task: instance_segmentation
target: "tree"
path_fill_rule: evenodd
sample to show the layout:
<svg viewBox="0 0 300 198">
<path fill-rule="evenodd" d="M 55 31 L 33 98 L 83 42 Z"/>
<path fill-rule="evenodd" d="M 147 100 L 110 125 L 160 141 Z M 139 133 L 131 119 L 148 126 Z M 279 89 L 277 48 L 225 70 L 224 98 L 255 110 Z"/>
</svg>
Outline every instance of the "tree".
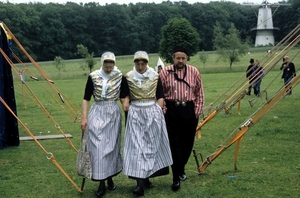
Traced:
<svg viewBox="0 0 300 198">
<path fill-rule="evenodd" d="M 190 22 L 187 19 L 183 18 L 174 18 L 170 20 L 169 20 L 167 24 L 168 25 L 163 26 L 162 29 L 162 38 L 160 42 L 159 51 L 159 55 L 168 63 L 172 63 L 172 57 L 173 47 L 180 44 L 181 45 L 185 45 L 189 50 L 189 57 L 197 53 L 198 51 L 198 47 L 201 40 L 200 39 L 199 35 L 194 27 L 192 27 Z"/>
<path fill-rule="evenodd" d="M 249 41 L 248 37 L 244 42 L 241 41 L 239 32 L 232 23 L 228 31 L 228 34 L 222 32 L 224 32 L 224 31 L 219 22 L 216 22 L 216 24 L 214 27 L 214 38 L 213 40 L 214 48 L 220 56 L 224 61 L 229 61 L 230 66 L 230 70 L 232 68 L 232 64 L 236 62 L 239 62 L 239 56 L 243 56 L 247 53 L 250 46 L 249 45 Z"/>
<path fill-rule="evenodd" d="M 83 58 L 85 58 L 87 56 L 88 52 L 88 48 L 81 44 L 78 44 L 77 47 L 77 54 L 81 56 Z"/>
<path fill-rule="evenodd" d="M 64 61 L 60 56 L 56 56 L 54 59 L 57 70 L 58 68 L 59 73 L 59 77 L 60 77 L 60 73 L 61 69 L 63 69 L 65 66 Z"/>
<path fill-rule="evenodd" d="M 81 44 L 78 44 L 77 47 L 77 54 L 78 54 L 85 59 L 85 62 L 90 70 L 91 73 L 92 70 L 94 65 L 97 63 L 94 58 L 94 54 L 93 51 L 90 55 L 88 52 L 88 48 Z M 86 66 L 85 64 L 83 67 Z"/>
<path fill-rule="evenodd" d="M 203 49 L 199 56 L 200 61 L 202 62 L 204 67 L 205 67 L 205 64 L 207 60 L 208 56 L 208 54 L 204 52 L 204 51 Z"/>
<path fill-rule="evenodd" d="M 92 39 L 90 39 L 90 33 L 88 29 L 89 24 L 87 23 L 85 9 L 77 4 L 72 2 L 67 2 L 62 8 L 60 12 L 62 22 L 66 31 L 67 36 L 65 41 L 67 49 L 66 47 L 64 51 L 63 57 L 68 59 L 73 58 L 78 58 L 73 56 L 76 52 L 76 45 L 79 43 L 83 43 L 88 46 Z M 90 50 L 93 51 L 95 50 Z"/>
<path fill-rule="evenodd" d="M 35 36 L 40 38 L 38 39 L 44 43 L 41 43 L 39 49 L 42 53 L 41 52 L 38 56 L 37 54 L 37 60 L 50 60 L 54 58 L 58 53 L 64 57 L 65 51 L 68 50 L 66 41 L 68 37 L 65 27 L 61 19 L 61 11 L 63 7 L 58 4 L 52 4 L 51 3 L 46 6 L 45 6 L 43 10 L 40 14 L 40 20 L 43 21 L 43 26 L 41 26 L 41 30 L 39 31 L 39 35 Z"/>
<path fill-rule="evenodd" d="M 85 59 L 86 62 L 88 67 L 89 67 L 90 71 L 91 72 L 92 72 L 93 66 L 97 63 L 95 59 L 94 58 L 94 53 L 92 52 L 91 54 L 87 54 L 86 58 Z"/>
<path fill-rule="evenodd" d="M 204 3 L 198 2 L 193 4 L 189 4 L 184 1 L 179 1 L 174 3 L 170 1 L 164 1 L 160 4 L 150 3 L 125 4 L 121 5 L 117 4 L 109 4 L 102 6 L 95 2 L 77 4 L 70 2 L 64 4 L 54 3 L 42 3 L 38 2 L 17 4 L 6 2 L 7 3 L 0 2 L 0 20 L 7 25 L 18 40 L 25 48 L 25 49 L 36 61 L 47 61 L 52 60 L 58 54 L 65 59 L 74 59 L 80 57 L 76 52 L 76 46 L 79 42 L 83 44 L 98 57 L 105 51 L 111 51 L 118 55 L 125 55 L 132 54 L 137 50 L 143 50 L 149 53 L 158 53 L 162 39 L 162 27 L 175 17 L 178 21 L 185 19 L 190 22 L 191 26 L 195 28 L 201 39 L 197 46 L 199 50 L 213 51 L 214 25 L 218 20 L 223 28 L 227 31 L 230 27 L 230 23 L 233 23 L 240 33 L 240 39 L 245 40 L 248 36 L 255 40 L 255 31 L 249 30 L 257 26 L 257 18 L 253 12 L 257 12 L 258 7 L 246 6 L 237 3 L 224 1 Z M 300 22 L 300 0 L 283 0 L 278 3 L 291 3 L 293 6 L 280 6 L 280 8 L 272 7 L 273 19 L 274 27 L 278 27 L 280 31 L 274 31 L 275 41 L 278 42 L 291 32 Z M 29 60 L 23 52 L 17 45 L 13 45 L 13 51 L 23 62 Z M 178 27 L 174 25 L 175 29 L 165 33 L 174 35 L 174 32 L 182 31 L 182 27 Z M 176 37 L 175 41 L 166 40 L 166 43 L 176 44 L 180 41 Z M 170 50 L 165 52 L 166 47 L 163 45 L 162 51 L 169 56 Z M 187 42 L 191 35 L 187 38 L 181 37 Z"/>
</svg>

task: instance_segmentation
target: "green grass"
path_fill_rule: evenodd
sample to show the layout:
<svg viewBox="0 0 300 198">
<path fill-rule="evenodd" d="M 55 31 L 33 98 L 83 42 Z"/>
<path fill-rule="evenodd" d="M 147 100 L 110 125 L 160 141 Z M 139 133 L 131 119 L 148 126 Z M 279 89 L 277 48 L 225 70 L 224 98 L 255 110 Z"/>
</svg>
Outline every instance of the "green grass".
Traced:
<svg viewBox="0 0 300 198">
<path fill-rule="evenodd" d="M 155 188 L 145 191 L 145 197 L 181 197 L 298 197 L 300 190 L 299 134 L 298 127 L 300 127 L 298 116 L 300 108 L 300 85 L 294 88 L 293 95 L 284 98 L 245 134 L 240 149 L 237 162 L 238 170 L 234 171 L 233 160 L 236 143 L 230 147 L 208 166 L 203 175 L 198 175 L 195 159 L 191 156 L 186 168 L 188 179 L 182 183 L 182 188 L 176 193 L 171 191 L 171 174 L 161 177 L 152 179 Z M 60 197 L 94 197 L 99 183 L 87 180 L 82 195 L 75 188 L 46 156 L 44 151 L 33 141 L 22 141 L 19 147 L 10 147 L 0 151 L 0 177 L 1 187 L 0 196 L 9 198 L 16 197 Z M 51 90 L 44 81 L 31 81 L 26 72 L 26 84 L 32 91 L 47 110 L 51 116 L 45 115 L 36 101 L 24 85 L 20 85 L 16 75 L 15 90 L 19 118 L 34 135 L 61 134 L 56 125 L 65 133 L 69 133 L 74 137 L 70 139 L 77 149 L 79 146 L 81 132 L 79 122 L 65 112 L 66 104 L 57 104 L 53 98 L 48 95 Z M 221 145 L 226 144 L 226 140 L 236 128 L 265 102 L 264 98 L 255 99 L 251 96 L 245 96 L 241 103 L 241 116 L 237 111 L 237 104 L 232 108 L 228 114 L 221 112 L 201 129 L 202 139 L 195 139 L 195 150 L 205 158 L 211 154 Z M 205 67 L 200 63 L 191 61 L 202 73 L 205 95 L 205 107 L 212 103 L 217 106 L 221 100 L 231 94 L 225 91 L 239 78 L 245 75 L 245 70 L 248 65 L 250 57 L 262 56 L 264 52 L 253 52 L 238 65 L 234 65 L 230 73 L 225 69 L 230 65 L 213 60 L 217 58 L 212 54 Z M 88 71 L 81 70 L 79 61 L 74 61 L 69 62 L 59 76 L 53 63 L 39 63 L 44 71 L 55 81 L 55 85 L 61 93 L 75 105 L 76 109 L 80 111 L 83 94 Z M 75 183 L 80 187 L 82 178 L 77 175 L 75 165 L 76 153 L 69 143 L 64 139 L 39 140 L 45 150 L 52 153 L 57 161 Z M 114 191 L 108 191 L 105 197 L 134 197 L 131 192 L 136 183 L 121 173 L 113 179 L 118 188 Z M 283 80 L 278 78 L 269 86 L 279 71 L 277 65 L 263 80 L 261 89 L 268 87 L 268 92 L 271 97 L 283 84 Z M 117 57 L 117 64 L 124 73 L 132 68 L 132 57 Z M 157 55 L 150 55 L 150 66 L 155 66 L 157 59 Z M 19 123 L 20 136 L 29 136 L 24 128 Z M 248 101 L 254 99 L 254 107 L 250 106 Z M 297 68 L 299 68 L 299 57 L 295 62 Z M 52 95 L 57 100 L 57 92 Z M 238 176 L 235 178 L 228 178 L 228 176 Z M 216 101 L 221 94 L 225 95 Z M 95 68 L 101 67 L 99 63 Z M 43 87 L 47 87 L 46 91 Z"/>
<path fill-rule="evenodd" d="M 218 54 L 215 52 L 205 52 L 207 55 L 207 60 L 205 64 L 202 63 L 200 59 L 200 52 L 196 55 L 190 58 L 190 60 L 188 63 L 198 68 L 202 74 L 213 73 L 224 73 L 241 72 L 245 72 L 249 64 L 250 58 L 261 60 L 265 60 L 269 57 L 276 56 L 275 53 L 271 54 L 266 53 L 269 48 L 263 47 L 259 48 L 251 48 L 249 51 L 250 54 L 246 54 L 245 56 L 241 57 L 239 62 L 233 64 L 231 69 L 228 61 L 226 62 L 220 59 Z M 86 78 L 89 73 L 89 68 L 82 69 L 83 61 L 75 59 L 77 60 L 65 60 L 65 66 L 60 72 L 56 69 L 54 61 L 42 62 L 38 63 L 42 68 L 45 73 L 53 80 L 62 79 L 71 79 Z M 120 56 L 116 57 L 116 64 L 121 71 L 125 74 L 133 68 L 133 55 L 128 55 L 124 56 Z M 149 54 L 149 66 L 154 68 L 156 66 L 158 59 L 158 54 Z M 40 74 L 35 69 L 31 63 L 25 63 L 29 69 L 34 75 L 40 79 L 42 79 Z M 300 47 L 294 47 L 294 49 L 287 54 L 292 58 L 298 53 Z M 93 69 L 100 69 L 100 57 L 94 57 L 97 62 Z M 300 57 L 298 56 L 293 60 L 297 66 L 297 62 L 300 62 Z M 25 79 L 30 81 L 29 75 L 30 73 L 26 71 Z M 281 62 L 276 65 L 274 69 L 279 69 Z M 19 69 L 23 67 L 17 64 Z M 169 65 L 165 62 L 165 66 Z"/>
</svg>

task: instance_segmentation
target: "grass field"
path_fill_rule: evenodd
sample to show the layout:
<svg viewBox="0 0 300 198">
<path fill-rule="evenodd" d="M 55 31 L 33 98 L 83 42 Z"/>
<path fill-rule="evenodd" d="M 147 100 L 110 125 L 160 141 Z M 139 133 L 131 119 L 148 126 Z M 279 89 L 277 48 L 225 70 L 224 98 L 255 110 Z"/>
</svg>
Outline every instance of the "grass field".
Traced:
<svg viewBox="0 0 300 198">
<path fill-rule="evenodd" d="M 224 73 L 241 72 L 245 72 L 249 63 L 250 58 L 261 60 L 266 60 L 267 57 L 274 57 L 278 56 L 275 53 L 271 54 L 266 53 L 269 48 L 265 47 L 259 48 L 250 48 L 249 53 L 242 57 L 240 57 L 240 61 L 232 65 L 231 69 L 228 61 L 221 60 L 216 52 L 203 52 L 208 56 L 204 65 L 200 59 L 200 52 L 196 55 L 190 58 L 190 60 L 188 63 L 196 67 L 200 70 L 202 74 L 213 73 Z M 55 66 L 54 61 L 42 62 L 37 63 L 42 67 L 42 69 L 52 80 L 63 79 L 71 79 L 86 78 L 89 73 L 89 69 L 87 67 L 81 68 L 85 61 L 75 59 L 77 60 L 65 60 L 65 67 L 59 72 Z M 127 55 L 123 56 L 118 56 L 116 59 L 116 64 L 121 71 L 125 74 L 133 68 L 133 55 Z M 149 54 L 149 66 L 154 68 L 156 66 L 158 59 L 158 54 Z M 293 57 L 299 52 L 299 48 L 295 48 L 288 53 L 288 54 L 293 60 L 296 63 L 300 61 L 300 56 Z M 41 75 L 34 68 L 32 64 L 26 63 L 27 67 L 31 70 L 34 75 L 40 79 L 41 79 Z M 94 57 L 97 62 L 93 69 L 100 69 L 100 57 Z M 25 75 L 25 80 L 30 80 L 29 75 Z M 281 63 L 273 69 L 279 69 Z M 266 64 L 268 62 L 260 62 Z M 22 68 L 20 64 L 18 68 Z M 278 51 L 282 53 L 284 51 Z M 166 62 L 165 65 L 169 65 Z"/>
<path fill-rule="evenodd" d="M 230 147 L 208 166 L 203 175 L 198 175 L 195 159 L 191 156 L 186 168 L 188 179 L 182 183 L 182 188 L 177 192 L 172 192 L 170 188 L 171 182 L 171 174 L 158 178 L 151 179 L 155 188 L 146 191 L 144 196 L 153 198 L 162 197 L 255 197 L 300 197 L 300 163 L 299 158 L 300 142 L 299 129 L 300 125 L 298 117 L 300 109 L 300 86 L 296 86 L 291 96 L 285 97 L 245 134 L 238 155 L 237 166 L 238 170 L 234 170 L 233 159 L 236 143 Z M 0 180 L 1 184 L 0 197 L 10 198 L 17 197 L 50 197 L 64 198 L 73 197 L 94 197 L 99 183 L 86 180 L 84 191 L 81 195 L 51 161 L 40 146 L 33 141 L 22 141 L 19 147 L 10 147 L 0 151 Z M 56 92 L 49 97 L 50 89 L 45 81 L 33 81 L 26 73 L 26 85 L 20 85 L 16 75 L 15 90 L 18 112 L 18 116 L 23 124 L 28 128 L 33 135 L 41 135 L 68 133 L 72 134 L 71 143 L 78 149 L 81 134 L 79 121 L 65 112 L 67 105 L 60 102 Z M 228 114 L 221 112 L 201 129 L 202 135 L 201 139 L 196 138 L 194 147 L 197 153 L 201 152 L 204 158 L 213 153 L 219 146 L 226 145 L 229 135 L 266 102 L 265 96 L 257 98 L 253 96 L 245 96 L 241 102 L 241 115 L 239 115 L 237 105 L 233 106 Z M 215 61 L 217 58 L 215 54 L 210 54 L 205 67 L 194 56 L 190 62 L 201 71 L 204 85 L 206 111 L 211 103 L 218 105 L 221 100 L 215 100 L 221 95 L 226 98 L 231 93 L 226 91 L 236 80 L 245 75 L 245 70 L 249 63 L 250 58 L 260 59 L 264 55 L 263 51 L 256 51 L 248 55 L 230 70 L 229 64 Z M 66 66 L 60 75 L 52 62 L 40 63 L 41 67 L 55 82 L 55 86 L 74 106 L 75 112 L 79 113 L 88 72 L 80 69 L 80 61 L 67 61 Z M 38 141 L 46 151 L 52 153 L 57 161 L 79 188 L 82 180 L 77 174 L 75 166 L 76 152 L 66 139 L 51 139 Z M 113 179 L 118 188 L 114 191 L 108 191 L 105 197 L 134 197 L 131 192 L 135 185 L 134 181 L 129 179 L 121 173 Z M 279 64 L 263 78 L 261 89 L 267 88 L 267 92 L 269 97 L 278 91 L 283 84 L 283 80 L 277 77 L 279 72 Z M 117 57 L 117 64 L 124 73 L 132 68 L 132 56 Z M 157 59 L 157 55 L 150 55 L 150 66 L 155 66 Z M 28 136 L 26 130 L 19 123 L 20 136 Z M 299 56 L 294 61 L 297 70 L 300 64 Z M 249 100 L 253 100 L 253 108 L 249 104 Z M 290 57 L 297 52 L 289 52 Z M 99 63 L 94 68 L 101 67 Z M 49 112 L 48 116 L 45 112 Z"/>
</svg>

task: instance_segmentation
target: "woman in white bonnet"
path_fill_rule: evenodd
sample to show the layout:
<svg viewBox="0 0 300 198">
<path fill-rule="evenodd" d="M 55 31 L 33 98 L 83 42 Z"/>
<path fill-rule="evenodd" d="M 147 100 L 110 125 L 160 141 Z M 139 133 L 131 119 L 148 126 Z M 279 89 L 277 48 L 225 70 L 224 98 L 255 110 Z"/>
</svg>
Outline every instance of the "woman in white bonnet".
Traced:
<svg viewBox="0 0 300 198">
<path fill-rule="evenodd" d="M 159 72 L 164 68 L 164 64 L 161 59 L 159 56 L 159 58 L 157 64 L 155 68 L 155 70 L 157 73 L 161 73 Z"/>
<path fill-rule="evenodd" d="M 101 61 L 101 69 L 91 72 L 88 77 L 85 89 L 84 96 L 82 103 L 82 110 L 81 129 L 86 131 L 88 139 L 88 149 L 90 152 L 92 167 L 92 180 L 100 182 L 96 195 L 100 196 L 104 195 L 106 190 L 105 182 L 107 179 L 108 189 L 113 191 L 116 187 L 111 177 L 115 176 L 122 171 L 123 163 L 120 152 L 121 140 L 121 111 L 119 105 L 117 104 L 120 94 L 121 87 L 124 86 L 124 77 L 119 69 L 115 65 L 116 61 L 115 56 L 112 52 L 106 52 L 102 54 Z M 93 104 L 88 112 L 89 103 L 93 95 L 95 103 Z"/>
<path fill-rule="evenodd" d="M 128 177 L 136 180 L 137 184 L 132 193 L 140 196 L 144 196 L 144 187 L 149 188 L 154 187 L 148 178 L 163 175 L 170 173 L 168 168 L 172 163 L 172 159 L 167 132 L 166 126 L 162 109 L 164 103 L 162 86 L 157 72 L 148 66 L 149 59 L 148 54 L 144 51 L 137 51 L 134 55 L 134 69 L 125 75 L 129 89 L 128 96 L 124 99 L 123 106 L 124 111 L 128 110 L 128 114 L 125 133 L 124 150 L 124 162 L 123 171 Z"/>
</svg>

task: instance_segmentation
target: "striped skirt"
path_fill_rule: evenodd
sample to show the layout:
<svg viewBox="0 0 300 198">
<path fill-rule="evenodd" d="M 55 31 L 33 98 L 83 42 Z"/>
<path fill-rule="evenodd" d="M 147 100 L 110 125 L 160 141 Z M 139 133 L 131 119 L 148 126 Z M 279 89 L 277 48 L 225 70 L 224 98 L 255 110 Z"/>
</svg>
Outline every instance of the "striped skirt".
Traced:
<svg viewBox="0 0 300 198">
<path fill-rule="evenodd" d="M 119 106 L 116 101 L 104 101 L 102 102 L 97 102 L 93 104 L 89 112 L 88 119 L 88 150 L 90 151 L 92 166 L 92 180 L 102 180 L 117 174 L 122 171 L 123 163 L 120 150 L 121 142 L 121 111 Z"/>
<path fill-rule="evenodd" d="M 124 174 L 131 177 L 142 178 L 147 178 L 149 177 L 159 170 L 165 167 L 172 165 L 172 159 L 166 126 L 164 116 L 162 110 L 156 102 L 155 104 L 148 106 L 142 106 L 130 105 L 127 119 L 125 136 L 124 149 L 124 163 L 123 170 Z"/>
</svg>

